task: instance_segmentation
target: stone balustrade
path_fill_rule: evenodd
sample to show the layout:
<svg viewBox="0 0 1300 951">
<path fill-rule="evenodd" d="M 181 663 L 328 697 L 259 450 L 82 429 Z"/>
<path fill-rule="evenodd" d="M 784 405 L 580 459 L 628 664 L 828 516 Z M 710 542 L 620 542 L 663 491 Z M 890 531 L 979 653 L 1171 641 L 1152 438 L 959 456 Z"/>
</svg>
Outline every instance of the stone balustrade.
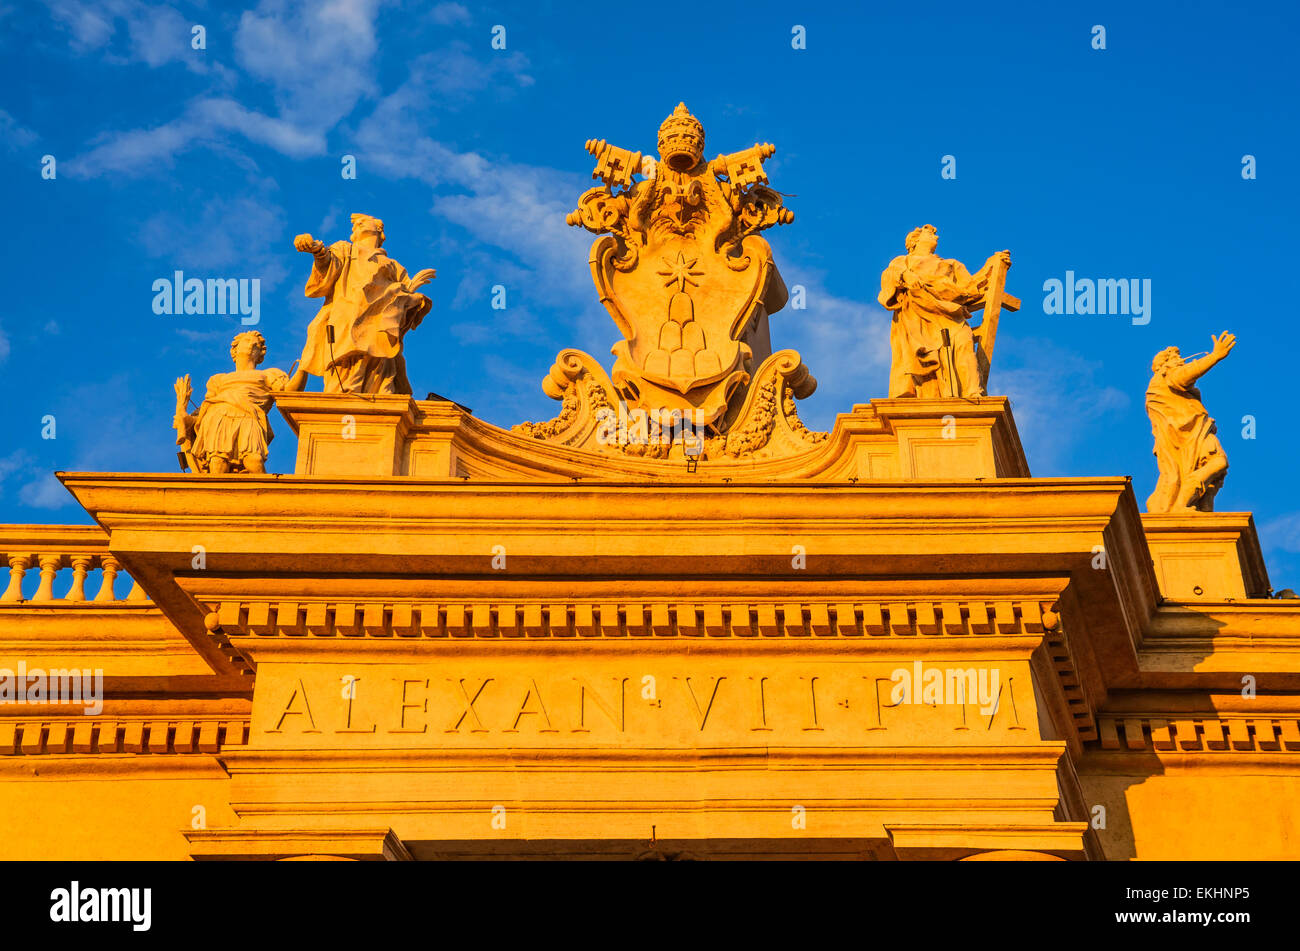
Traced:
<svg viewBox="0 0 1300 951">
<path fill-rule="evenodd" d="M 117 577 L 127 577 L 118 560 L 108 551 L 107 536 L 97 527 L 26 525 L 0 525 L 0 568 L 8 567 L 8 578 L 0 598 L 0 605 L 21 603 L 35 605 L 45 603 L 64 605 L 72 603 L 141 603 L 149 600 L 138 582 L 134 582 L 126 598 L 118 598 L 114 590 Z M 29 597 L 24 596 L 25 581 L 33 572 L 39 579 Z"/>
</svg>

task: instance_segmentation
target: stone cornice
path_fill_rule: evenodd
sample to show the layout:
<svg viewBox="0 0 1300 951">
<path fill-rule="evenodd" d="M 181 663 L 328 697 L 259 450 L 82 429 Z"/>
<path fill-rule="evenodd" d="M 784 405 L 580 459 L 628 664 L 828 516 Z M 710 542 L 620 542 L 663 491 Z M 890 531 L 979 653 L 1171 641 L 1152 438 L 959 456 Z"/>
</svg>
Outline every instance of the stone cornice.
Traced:
<svg viewBox="0 0 1300 951">
<path fill-rule="evenodd" d="M 1300 716 L 1272 717 L 1267 715 L 1253 716 L 1198 717 L 1186 715 L 1161 717 L 1147 715 L 1117 716 L 1103 714 L 1098 717 L 1099 735 L 1097 746 L 1106 751 L 1142 751 L 1219 752 L 1300 753 Z"/>
<path fill-rule="evenodd" d="M 16 718 L 0 718 L 0 756 L 25 756 L 55 754 L 213 754 L 247 742 L 249 718 L 232 716 L 196 716 L 169 719 L 149 717 L 82 716 L 78 717 Z"/>
</svg>

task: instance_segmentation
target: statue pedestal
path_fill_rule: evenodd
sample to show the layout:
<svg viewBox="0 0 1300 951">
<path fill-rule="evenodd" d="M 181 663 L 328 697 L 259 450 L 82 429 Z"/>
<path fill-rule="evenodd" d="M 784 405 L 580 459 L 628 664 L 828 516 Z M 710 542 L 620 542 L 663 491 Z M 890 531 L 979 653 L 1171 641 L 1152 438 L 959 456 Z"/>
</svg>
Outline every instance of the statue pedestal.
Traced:
<svg viewBox="0 0 1300 951">
<path fill-rule="evenodd" d="M 869 405 L 855 405 L 853 414 L 841 417 L 839 423 L 847 429 L 856 459 L 857 479 L 960 480 L 1003 478 L 1028 478 L 1030 473 L 1006 397 L 988 397 L 976 399 L 872 399 Z"/>
<path fill-rule="evenodd" d="M 307 475 L 392 477 L 403 473 L 407 435 L 415 421 L 416 403 L 409 395 L 368 395 L 303 392 L 278 394 L 276 401 L 277 407 L 299 438 L 295 474 Z"/>
<path fill-rule="evenodd" d="M 412 476 L 431 479 L 444 479 L 460 475 L 453 440 L 466 414 L 452 402 L 417 401 L 408 395 L 374 395 L 294 392 L 278 395 L 275 403 L 299 439 L 295 474 L 346 477 L 375 477 Z"/>
<path fill-rule="evenodd" d="M 1269 582 L 1252 515 L 1248 513 L 1213 513 L 1191 512 L 1175 514 L 1143 514 L 1141 518 L 1162 595 L 1169 600 L 1220 601 L 1267 597 Z"/>
</svg>

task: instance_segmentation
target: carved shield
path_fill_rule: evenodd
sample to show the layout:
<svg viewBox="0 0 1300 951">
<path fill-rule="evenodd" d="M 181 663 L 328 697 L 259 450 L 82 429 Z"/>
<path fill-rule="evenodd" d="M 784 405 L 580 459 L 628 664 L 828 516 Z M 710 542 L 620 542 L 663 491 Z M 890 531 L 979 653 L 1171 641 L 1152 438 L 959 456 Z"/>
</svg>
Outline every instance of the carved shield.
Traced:
<svg viewBox="0 0 1300 951">
<path fill-rule="evenodd" d="M 766 241 L 755 235 L 745 239 L 740 258 L 719 253 L 691 234 L 669 234 L 640 248 L 634 267 L 619 269 L 618 242 L 610 235 L 594 243 L 590 265 L 602 300 L 625 338 L 611 348 L 617 359 L 610 378 L 631 408 L 696 410 L 701 423 L 712 423 L 724 414 L 730 401 L 742 396 L 755 363 L 770 354 L 767 315 L 785 305 L 786 293 Z"/>
</svg>

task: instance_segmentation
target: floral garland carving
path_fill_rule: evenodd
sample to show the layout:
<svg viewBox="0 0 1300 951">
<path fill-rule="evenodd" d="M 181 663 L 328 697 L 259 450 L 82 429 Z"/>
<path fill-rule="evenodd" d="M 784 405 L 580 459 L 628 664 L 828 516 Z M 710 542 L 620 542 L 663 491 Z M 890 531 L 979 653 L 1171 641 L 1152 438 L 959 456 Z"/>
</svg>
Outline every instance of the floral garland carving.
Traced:
<svg viewBox="0 0 1300 951">
<path fill-rule="evenodd" d="M 769 379 L 760 388 L 755 397 L 754 411 L 747 425 L 741 430 L 733 431 L 726 436 L 725 455 L 740 457 L 749 455 L 765 446 L 770 439 L 775 425 L 776 411 L 776 379 Z"/>
<path fill-rule="evenodd" d="M 791 428 L 795 435 L 801 437 L 810 443 L 817 443 L 825 441 L 829 437 L 829 432 L 819 431 L 810 431 L 798 415 L 794 395 L 793 388 L 787 383 L 784 388 L 783 410 Z"/>
</svg>

